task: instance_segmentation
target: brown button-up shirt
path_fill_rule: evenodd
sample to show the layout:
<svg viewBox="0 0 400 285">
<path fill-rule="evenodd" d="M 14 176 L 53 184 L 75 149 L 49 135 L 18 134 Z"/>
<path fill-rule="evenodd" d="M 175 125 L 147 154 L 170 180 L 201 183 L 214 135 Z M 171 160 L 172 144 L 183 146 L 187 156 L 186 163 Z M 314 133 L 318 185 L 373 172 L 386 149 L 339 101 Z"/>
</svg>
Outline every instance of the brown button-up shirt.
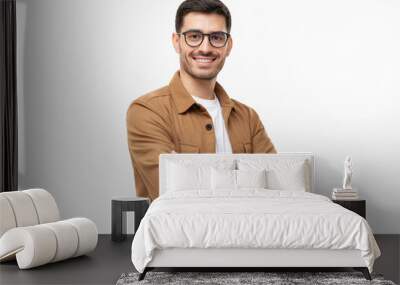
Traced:
<svg viewBox="0 0 400 285">
<path fill-rule="evenodd" d="M 137 196 L 149 197 L 151 201 L 159 196 L 159 176 L 158 169 L 160 153 L 170 153 L 174 151 L 178 153 L 215 153 L 216 145 L 216 138 L 212 124 L 212 120 L 206 109 L 195 101 L 182 84 L 179 71 L 177 71 L 168 85 L 139 97 L 131 103 L 128 109 L 126 119 L 129 151 L 134 171 L 135 184 Z M 236 100 L 230 98 L 220 84 L 216 82 L 214 91 L 220 102 L 223 116 L 232 148 L 232 153 L 275 153 L 277 152 L 255 110 Z"/>
</svg>

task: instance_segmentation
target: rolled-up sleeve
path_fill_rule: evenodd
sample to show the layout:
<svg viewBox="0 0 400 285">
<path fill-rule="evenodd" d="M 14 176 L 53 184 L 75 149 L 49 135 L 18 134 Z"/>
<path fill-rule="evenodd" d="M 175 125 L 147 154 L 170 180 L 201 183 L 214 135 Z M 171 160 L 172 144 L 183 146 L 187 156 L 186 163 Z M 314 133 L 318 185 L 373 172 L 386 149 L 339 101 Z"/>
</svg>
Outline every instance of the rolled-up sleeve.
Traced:
<svg viewBox="0 0 400 285">
<path fill-rule="evenodd" d="M 251 133 L 252 133 L 251 137 L 253 153 L 277 153 L 277 151 L 275 147 L 265 129 L 257 113 L 254 109 L 250 108 L 250 117 Z"/>
<path fill-rule="evenodd" d="M 159 155 L 162 153 L 170 153 L 175 148 L 170 134 L 168 124 L 163 117 L 147 104 L 143 102 L 134 101 L 128 109 L 126 117 L 128 144 L 131 160 L 134 172 L 136 192 L 137 196 L 149 197 L 152 202 L 159 194 Z"/>
</svg>

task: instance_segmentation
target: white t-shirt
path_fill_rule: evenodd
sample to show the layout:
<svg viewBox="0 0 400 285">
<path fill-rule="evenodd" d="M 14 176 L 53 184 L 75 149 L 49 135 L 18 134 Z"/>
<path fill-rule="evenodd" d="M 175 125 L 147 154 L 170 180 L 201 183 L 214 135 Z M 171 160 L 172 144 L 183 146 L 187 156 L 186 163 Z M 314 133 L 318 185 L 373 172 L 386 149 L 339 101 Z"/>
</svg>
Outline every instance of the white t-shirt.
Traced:
<svg viewBox="0 0 400 285">
<path fill-rule="evenodd" d="M 216 153 L 232 153 L 232 149 L 227 130 L 226 129 L 221 107 L 218 98 L 214 92 L 214 99 L 212 100 L 204 99 L 196 96 L 192 96 L 196 102 L 202 105 L 208 112 L 212 119 L 213 123 L 214 130 L 216 138 Z"/>
</svg>

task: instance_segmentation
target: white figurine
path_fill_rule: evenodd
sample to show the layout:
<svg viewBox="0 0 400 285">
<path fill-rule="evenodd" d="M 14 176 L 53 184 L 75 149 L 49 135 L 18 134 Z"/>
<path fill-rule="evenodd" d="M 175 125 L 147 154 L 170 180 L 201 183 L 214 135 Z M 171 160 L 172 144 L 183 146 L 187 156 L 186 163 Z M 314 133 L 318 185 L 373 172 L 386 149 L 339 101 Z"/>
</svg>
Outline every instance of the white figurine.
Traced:
<svg viewBox="0 0 400 285">
<path fill-rule="evenodd" d="M 343 185 L 343 189 L 348 190 L 352 190 L 351 182 L 353 170 L 353 166 L 352 161 L 350 156 L 346 156 L 344 164 L 344 176 Z"/>
</svg>

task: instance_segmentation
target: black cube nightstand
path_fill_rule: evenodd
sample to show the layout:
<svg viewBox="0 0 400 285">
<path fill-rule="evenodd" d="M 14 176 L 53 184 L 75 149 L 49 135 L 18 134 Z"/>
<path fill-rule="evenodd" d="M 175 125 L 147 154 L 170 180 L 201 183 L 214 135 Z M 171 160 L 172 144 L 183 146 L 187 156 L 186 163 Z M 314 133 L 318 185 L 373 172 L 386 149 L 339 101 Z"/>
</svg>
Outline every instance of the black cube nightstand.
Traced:
<svg viewBox="0 0 400 285">
<path fill-rule="evenodd" d="M 364 218 L 366 218 L 366 200 L 356 199 L 358 200 L 332 200 L 333 202 L 338 204 L 347 209 L 352 211 L 356 213 Z"/>
<path fill-rule="evenodd" d="M 122 241 L 126 239 L 126 211 L 133 211 L 135 215 L 135 234 L 140 223 L 146 212 L 149 206 L 149 199 L 141 197 L 113 197 L 112 200 L 112 214 L 111 225 L 112 231 L 111 235 L 112 241 Z"/>
</svg>

